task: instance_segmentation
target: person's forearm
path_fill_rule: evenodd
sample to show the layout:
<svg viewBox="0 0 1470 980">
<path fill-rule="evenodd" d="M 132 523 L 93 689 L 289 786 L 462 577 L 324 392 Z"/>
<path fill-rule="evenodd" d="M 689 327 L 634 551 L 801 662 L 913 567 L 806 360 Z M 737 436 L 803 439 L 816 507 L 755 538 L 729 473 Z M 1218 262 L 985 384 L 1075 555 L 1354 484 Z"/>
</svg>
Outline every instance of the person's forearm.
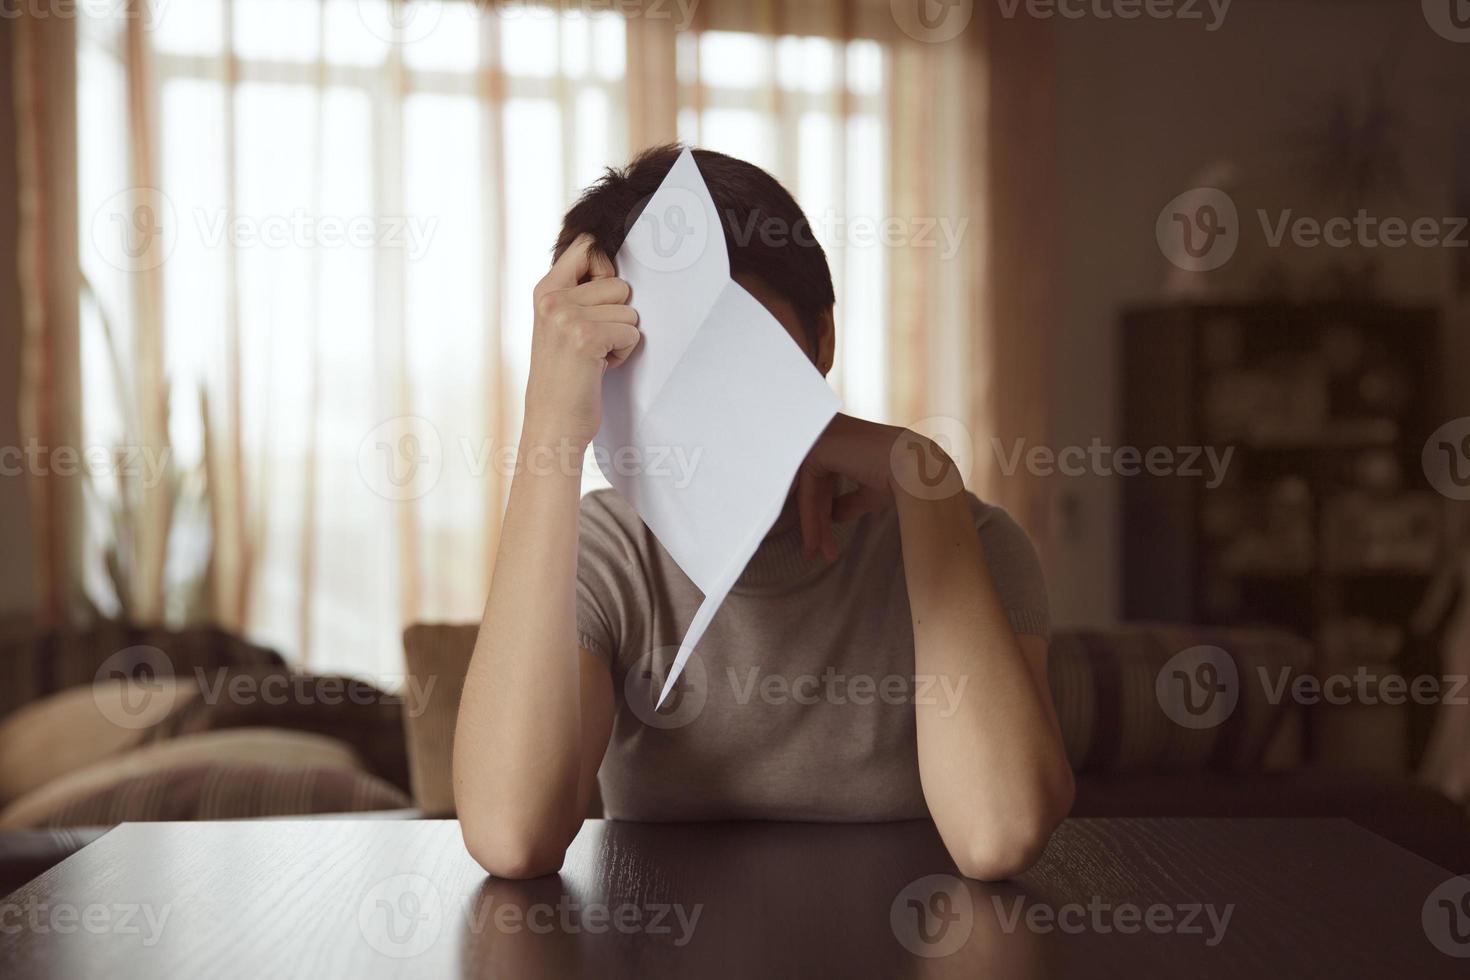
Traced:
<svg viewBox="0 0 1470 980">
<path fill-rule="evenodd" d="M 1072 779 L 1048 694 L 1038 687 L 1046 681 L 1029 665 L 995 589 L 969 507 L 962 493 L 931 501 L 907 494 L 898 482 L 894 500 L 899 512 L 904 566 L 914 629 L 916 675 L 936 681 L 928 689 L 958 693 L 915 705 L 920 775 L 926 800 L 946 845 L 962 871 L 974 878 L 1005 878 L 1029 867 L 1071 805 Z"/>
<path fill-rule="evenodd" d="M 490 594 L 463 690 L 455 734 L 453 768 L 455 803 L 466 845 L 481 865 L 494 874 L 523 877 L 555 871 L 582 822 L 611 724 L 610 676 L 601 667 L 585 670 L 575 628 L 581 467 L 583 451 L 600 427 L 602 377 L 625 362 L 641 339 L 627 281 L 617 279 L 611 259 L 585 232 L 561 252 L 534 289 L 531 357 L 518 464 L 502 526 Z"/>
<path fill-rule="evenodd" d="M 462 695 L 454 745 L 453 775 L 456 806 L 468 843 L 483 863 L 513 866 L 548 861 L 543 851 L 562 851 L 575 833 L 585 809 L 578 810 L 581 734 L 578 650 L 575 629 L 575 594 L 581 454 L 529 421 L 521 439 L 520 459 L 505 513 L 489 596 Z"/>
</svg>

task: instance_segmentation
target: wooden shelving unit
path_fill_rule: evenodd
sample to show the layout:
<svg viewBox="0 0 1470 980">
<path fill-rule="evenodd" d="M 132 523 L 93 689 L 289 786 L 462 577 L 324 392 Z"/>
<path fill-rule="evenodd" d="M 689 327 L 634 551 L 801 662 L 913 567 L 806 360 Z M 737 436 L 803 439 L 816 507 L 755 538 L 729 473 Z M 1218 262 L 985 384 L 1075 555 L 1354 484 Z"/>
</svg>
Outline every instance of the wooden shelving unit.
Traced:
<svg viewBox="0 0 1470 980">
<path fill-rule="evenodd" d="M 1438 563 L 1444 502 L 1428 485 L 1419 462 L 1423 443 L 1436 426 L 1438 319 L 1431 309 L 1353 304 L 1163 305 L 1125 311 L 1122 326 L 1122 444 L 1134 446 L 1210 446 L 1233 453 L 1224 481 L 1212 490 L 1199 479 L 1142 475 L 1123 481 L 1121 532 L 1124 617 L 1289 628 L 1317 646 L 1319 675 L 1421 673 L 1434 667 L 1412 643 L 1407 623 Z M 1364 705 L 1356 694 L 1348 706 L 1318 705 L 1309 712 L 1308 747 L 1314 761 L 1400 771 L 1416 762 L 1433 717 L 1433 706 Z"/>
</svg>

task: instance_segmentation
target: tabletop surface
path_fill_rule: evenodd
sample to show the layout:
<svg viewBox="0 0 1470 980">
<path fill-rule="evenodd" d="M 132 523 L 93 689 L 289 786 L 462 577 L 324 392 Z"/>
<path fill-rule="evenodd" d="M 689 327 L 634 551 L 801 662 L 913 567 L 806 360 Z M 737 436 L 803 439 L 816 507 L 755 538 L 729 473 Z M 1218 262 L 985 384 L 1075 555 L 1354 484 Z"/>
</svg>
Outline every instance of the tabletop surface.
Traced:
<svg viewBox="0 0 1470 980">
<path fill-rule="evenodd" d="M 1078 819 L 1065 822 L 1037 867 L 1015 882 L 986 884 L 957 877 L 931 823 L 867 825 L 587 823 L 569 850 L 560 875 L 520 882 L 488 878 L 467 854 L 454 820 L 321 820 L 124 824 L 0 902 L 0 969 L 7 977 L 246 976 L 375 977 L 758 976 L 762 977 L 1323 976 L 1470 976 L 1470 879 L 1460 878 L 1344 820 Z"/>
</svg>

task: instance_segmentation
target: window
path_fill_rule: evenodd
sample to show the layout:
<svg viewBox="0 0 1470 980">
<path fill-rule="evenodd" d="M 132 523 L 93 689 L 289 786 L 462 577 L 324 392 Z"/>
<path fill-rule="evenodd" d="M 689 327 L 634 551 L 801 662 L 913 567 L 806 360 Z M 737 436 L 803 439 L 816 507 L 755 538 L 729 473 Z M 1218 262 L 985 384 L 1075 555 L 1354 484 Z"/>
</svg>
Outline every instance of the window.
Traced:
<svg viewBox="0 0 1470 980">
<path fill-rule="evenodd" d="M 386 677 L 402 669 L 398 635 L 414 619 L 478 619 L 508 479 L 502 462 L 516 438 L 530 343 L 531 296 L 566 206 L 607 165 L 628 159 L 627 39 L 620 15 L 456 2 L 404 7 L 366 0 L 196 0 L 167 6 L 146 30 L 119 17 L 84 19 L 79 32 L 79 176 L 83 275 L 83 393 L 87 444 L 134 445 L 166 430 L 173 468 L 152 487 L 115 477 L 93 485 L 88 590 L 108 612 L 123 611 L 104 552 L 146 578 L 149 555 L 159 551 L 167 618 L 216 617 L 318 668 Z M 883 51 L 875 42 L 686 31 L 677 38 L 677 75 L 678 137 L 767 166 L 797 194 L 828 253 L 838 288 L 839 355 L 832 378 L 854 413 L 884 415 L 883 250 L 857 233 L 854 216 L 882 214 L 884 184 Z M 427 461 L 438 475 L 422 494 L 384 494 L 363 471 L 378 445 Z M 414 442 L 370 442 L 384 419 L 412 419 Z"/>
</svg>

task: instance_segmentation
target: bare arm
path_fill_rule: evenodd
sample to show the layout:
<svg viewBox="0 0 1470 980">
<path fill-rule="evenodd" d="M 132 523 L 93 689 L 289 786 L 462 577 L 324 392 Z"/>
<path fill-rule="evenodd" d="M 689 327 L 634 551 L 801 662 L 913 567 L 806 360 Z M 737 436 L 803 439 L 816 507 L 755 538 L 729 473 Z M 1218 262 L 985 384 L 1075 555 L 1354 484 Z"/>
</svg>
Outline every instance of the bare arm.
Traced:
<svg viewBox="0 0 1470 980">
<path fill-rule="evenodd" d="M 1017 636 L 999 599 L 970 510 L 962 492 L 932 500 L 907 493 L 898 479 L 895 494 L 915 639 L 915 673 L 965 685 L 952 714 L 942 702 L 915 705 L 920 774 L 926 800 L 947 847 L 962 872 L 975 878 L 998 879 L 1017 875 L 1032 865 L 1073 803 L 1073 783 L 1047 682 L 1045 640 L 1034 636 Z"/>
<path fill-rule="evenodd" d="M 628 286 L 612 276 L 611 265 L 582 239 L 564 254 L 536 289 L 536 321 L 520 453 L 502 529 L 490 593 L 462 695 L 454 740 L 453 778 L 456 807 L 468 850 L 488 872 L 507 877 L 527 877 L 556 871 L 587 810 L 597 772 L 607 745 L 613 717 L 612 681 L 607 665 L 577 645 L 575 623 L 578 516 L 582 454 L 600 422 L 601 374 L 624 361 L 637 342 L 636 316 L 626 304 Z"/>
<path fill-rule="evenodd" d="M 961 692 L 955 703 L 915 704 L 920 776 L 926 802 L 949 851 L 961 871 L 972 878 L 997 879 L 1018 875 L 1033 863 L 1073 802 L 1073 783 L 1047 682 L 1045 640 L 1016 634 L 998 596 L 959 477 L 948 458 L 929 441 L 899 429 L 839 416 L 814 448 L 805 476 L 809 485 L 837 472 L 857 480 L 863 489 L 835 501 L 830 517 L 840 520 L 885 504 L 890 496 L 899 516 L 904 566 L 915 639 L 915 672 Z M 811 541 L 833 554 L 822 502 L 832 497 L 818 486 L 803 496 L 803 525 Z M 935 487 L 927 487 L 918 478 L 920 466 L 943 473 Z"/>
</svg>

